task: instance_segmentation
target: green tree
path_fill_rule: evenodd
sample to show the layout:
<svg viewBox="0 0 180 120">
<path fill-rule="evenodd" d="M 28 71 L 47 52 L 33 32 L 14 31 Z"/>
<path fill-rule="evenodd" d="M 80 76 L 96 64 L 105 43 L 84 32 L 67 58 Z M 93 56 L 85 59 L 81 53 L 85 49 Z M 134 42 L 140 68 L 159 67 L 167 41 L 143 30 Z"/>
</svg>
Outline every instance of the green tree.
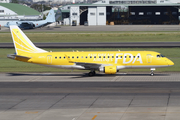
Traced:
<svg viewBox="0 0 180 120">
<path fill-rule="evenodd" d="M 12 0 L 11 3 L 19 3 L 19 1 L 17 0 Z"/>
</svg>

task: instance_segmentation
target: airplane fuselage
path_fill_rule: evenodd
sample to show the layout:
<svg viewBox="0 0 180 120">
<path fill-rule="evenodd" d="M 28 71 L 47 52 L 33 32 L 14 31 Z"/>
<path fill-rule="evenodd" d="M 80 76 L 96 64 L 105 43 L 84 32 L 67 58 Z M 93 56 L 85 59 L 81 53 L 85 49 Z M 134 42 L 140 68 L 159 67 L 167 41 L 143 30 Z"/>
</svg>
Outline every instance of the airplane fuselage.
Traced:
<svg viewBox="0 0 180 120">
<path fill-rule="evenodd" d="M 16 57 L 15 59 L 21 61 L 32 63 L 39 64 L 47 66 L 64 68 L 75 69 L 88 69 L 88 66 L 83 67 L 77 64 L 81 63 L 102 64 L 102 66 L 96 67 L 94 69 L 102 71 L 99 69 L 104 66 L 116 66 L 117 70 L 125 68 L 150 68 L 165 67 L 173 65 L 174 63 L 170 60 L 159 53 L 150 51 L 104 51 L 92 52 L 94 51 L 87 52 L 83 52 L 77 51 L 79 52 L 51 52 L 39 53 L 27 54 L 26 56 L 30 57 L 32 59 L 20 58 Z"/>
</svg>

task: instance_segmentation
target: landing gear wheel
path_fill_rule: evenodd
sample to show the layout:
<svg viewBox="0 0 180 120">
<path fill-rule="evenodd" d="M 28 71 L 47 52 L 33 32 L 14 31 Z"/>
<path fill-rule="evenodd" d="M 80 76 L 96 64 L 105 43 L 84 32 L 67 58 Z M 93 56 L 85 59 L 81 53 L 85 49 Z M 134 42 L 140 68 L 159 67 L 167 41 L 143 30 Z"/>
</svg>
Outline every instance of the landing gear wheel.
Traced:
<svg viewBox="0 0 180 120">
<path fill-rule="evenodd" d="M 89 72 L 88 75 L 88 76 L 92 77 L 90 76 L 93 76 L 93 72 Z"/>
<path fill-rule="evenodd" d="M 154 76 L 153 70 L 150 75 L 150 76 Z"/>
<path fill-rule="evenodd" d="M 96 73 L 95 71 L 92 72 L 94 76 Z"/>
<path fill-rule="evenodd" d="M 94 76 L 96 74 L 95 71 L 92 71 L 87 74 L 90 76 Z"/>
</svg>

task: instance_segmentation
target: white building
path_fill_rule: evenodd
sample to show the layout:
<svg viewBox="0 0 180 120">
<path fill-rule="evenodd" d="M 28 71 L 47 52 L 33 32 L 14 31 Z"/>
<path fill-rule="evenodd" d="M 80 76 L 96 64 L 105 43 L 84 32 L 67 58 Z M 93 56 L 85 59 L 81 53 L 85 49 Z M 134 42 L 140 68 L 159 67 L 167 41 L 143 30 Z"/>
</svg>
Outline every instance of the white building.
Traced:
<svg viewBox="0 0 180 120">
<path fill-rule="evenodd" d="M 0 0 L 0 3 L 9 3 L 11 1 L 7 0 Z"/>
<path fill-rule="evenodd" d="M 84 23 L 88 23 L 88 25 L 107 25 L 111 24 L 111 23 L 116 25 L 127 24 L 179 24 L 180 16 L 180 3 L 179 5 L 180 0 L 102 0 L 92 4 L 74 4 L 63 7 L 61 12 L 65 11 L 68 8 L 70 8 L 69 19 L 70 25 L 72 25 L 76 22 L 76 25 L 84 25 Z"/>
<path fill-rule="evenodd" d="M 1 26 L 6 24 L 9 21 L 28 20 L 26 19 L 31 20 L 37 20 L 42 19 L 42 16 L 39 15 L 41 14 L 37 11 L 33 9 L 23 5 L 11 3 L 0 3 L 0 24 Z"/>
</svg>

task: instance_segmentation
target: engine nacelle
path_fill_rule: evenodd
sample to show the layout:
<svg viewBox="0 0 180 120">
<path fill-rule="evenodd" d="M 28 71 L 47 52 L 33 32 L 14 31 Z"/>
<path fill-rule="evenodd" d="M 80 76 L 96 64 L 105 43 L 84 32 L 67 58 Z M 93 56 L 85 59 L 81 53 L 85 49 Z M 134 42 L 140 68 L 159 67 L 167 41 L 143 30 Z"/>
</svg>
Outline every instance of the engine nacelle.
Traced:
<svg viewBox="0 0 180 120">
<path fill-rule="evenodd" d="M 117 70 L 117 67 L 115 66 L 106 66 L 99 69 L 100 72 L 104 72 L 106 74 L 116 74 Z"/>
</svg>

